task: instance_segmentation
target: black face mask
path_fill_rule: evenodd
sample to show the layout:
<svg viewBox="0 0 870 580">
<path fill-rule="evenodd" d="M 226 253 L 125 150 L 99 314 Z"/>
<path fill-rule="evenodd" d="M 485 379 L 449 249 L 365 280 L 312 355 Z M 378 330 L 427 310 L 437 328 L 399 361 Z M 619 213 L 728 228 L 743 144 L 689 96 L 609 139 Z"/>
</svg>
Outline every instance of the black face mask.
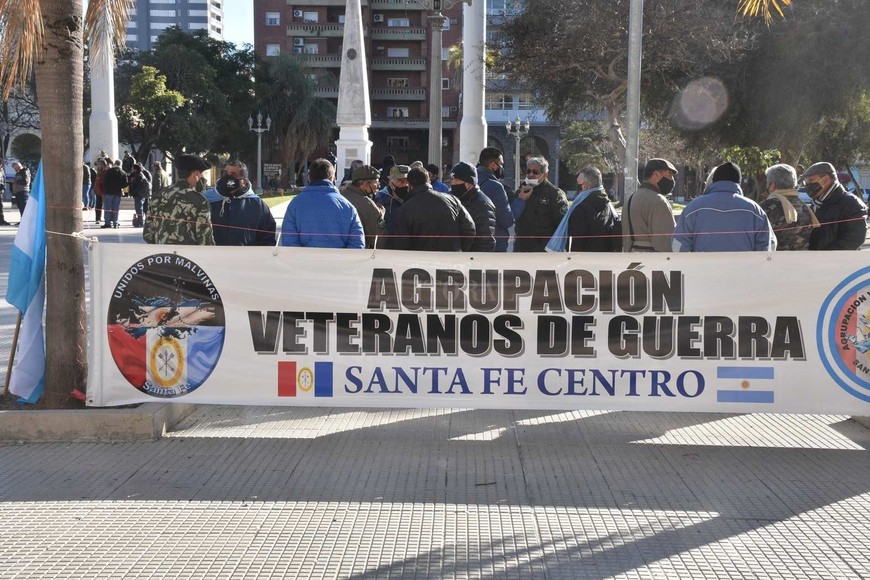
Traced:
<svg viewBox="0 0 870 580">
<path fill-rule="evenodd" d="M 504 175 L 504 169 L 502 166 L 498 166 L 494 169 L 493 174 L 496 179 L 501 179 Z"/>
<path fill-rule="evenodd" d="M 656 184 L 659 190 L 663 195 L 667 195 L 673 191 L 675 187 L 675 180 L 667 177 L 662 177 Z"/>
<path fill-rule="evenodd" d="M 197 181 L 194 187 L 196 191 L 201 193 L 202 192 L 206 189 L 207 183 L 206 179 L 204 177 L 200 177 Z"/>
<path fill-rule="evenodd" d="M 467 190 L 465 184 L 458 184 L 454 185 L 451 185 L 451 194 L 457 197 L 461 197 L 466 194 Z"/>
<path fill-rule="evenodd" d="M 411 197 L 411 193 L 409 187 L 405 186 L 406 187 L 398 187 L 394 188 L 394 195 L 403 201 L 405 201 Z"/>
<path fill-rule="evenodd" d="M 816 195 L 821 191 L 822 187 L 819 183 L 807 183 L 805 187 L 807 192 L 809 196 L 815 198 Z"/>
<path fill-rule="evenodd" d="M 222 176 L 216 184 L 216 189 L 221 196 L 228 197 L 234 197 L 240 194 L 242 190 L 241 181 L 231 176 Z"/>
</svg>

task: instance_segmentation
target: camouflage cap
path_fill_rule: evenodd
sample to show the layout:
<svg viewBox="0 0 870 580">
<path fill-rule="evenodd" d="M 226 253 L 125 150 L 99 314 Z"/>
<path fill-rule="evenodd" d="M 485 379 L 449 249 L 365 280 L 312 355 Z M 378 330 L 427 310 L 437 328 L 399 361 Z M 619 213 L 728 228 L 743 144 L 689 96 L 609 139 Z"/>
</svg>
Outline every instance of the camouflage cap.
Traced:
<svg viewBox="0 0 870 580">
<path fill-rule="evenodd" d="M 392 179 L 406 179 L 410 170 L 410 167 L 406 165 L 394 165 L 390 170 L 389 177 Z"/>
<path fill-rule="evenodd" d="M 366 165 L 363 165 L 353 170 L 351 177 L 351 181 L 375 180 L 380 178 L 380 172 L 374 167 Z"/>
</svg>

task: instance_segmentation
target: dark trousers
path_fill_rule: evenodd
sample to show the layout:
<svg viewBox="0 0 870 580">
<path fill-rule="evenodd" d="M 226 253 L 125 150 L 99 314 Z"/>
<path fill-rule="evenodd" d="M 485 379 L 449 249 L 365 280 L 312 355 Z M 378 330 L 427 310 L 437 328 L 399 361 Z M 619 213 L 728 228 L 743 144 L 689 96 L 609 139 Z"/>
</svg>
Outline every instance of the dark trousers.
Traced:
<svg viewBox="0 0 870 580">
<path fill-rule="evenodd" d="M 103 195 L 97 195 L 95 205 L 95 221 L 100 224 L 102 214 L 103 202 Z"/>
<path fill-rule="evenodd" d="M 18 208 L 22 217 L 29 197 L 29 192 L 18 192 L 14 194 L 14 200 Z"/>
</svg>

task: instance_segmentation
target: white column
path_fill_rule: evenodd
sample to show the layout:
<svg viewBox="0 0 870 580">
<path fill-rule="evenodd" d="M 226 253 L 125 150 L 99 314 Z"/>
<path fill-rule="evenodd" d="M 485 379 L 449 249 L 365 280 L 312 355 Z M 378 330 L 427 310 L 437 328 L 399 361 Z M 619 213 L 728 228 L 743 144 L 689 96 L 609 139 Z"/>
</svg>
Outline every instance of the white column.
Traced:
<svg viewBox="0 0 870 580">
<path fill-rule="evenodd" d="M 440 169 L 442 165 L 442 128 L 443 124 L 442 105 L 442 30 L 446 18 L 439 12 L 428 17 L 431 30 L 430 74 L 429 141 L 428 162 L 435 164 Z"/>
<path fill-rule="evenodd" d="M 337 112 L 337 123 L 340 129 L 339 138 L 336 142 L 337 174 L 336 181 L 340 182 L 346 169 L 354 159 L 360 159 L 369 165 L 372 144 L 368 137 L 368 129 L 371 124 L 371 118 L 366 59 L 361 11 L 361 0 L 347 0 L 346 6 L 342 55 Z"/>
<path fill-rule="evenodd" d="M 101 149 L 114 159 L 119 159 L 118 126 L 115 110 L 114 83 L 114 57 L 110 57 L 91 62 L 91 107 L 92 111 L 89 120 L 89 138 L 90 144 L 88 157 L 90 161 L 95 161 Z M 111 42 L 107 40 L 106 46 L 111 46 Z"/>
<path fill-rule="evenodd" d="M 486 0 L 475 0 L 463 6 L 463 110 L 460 125 L 460 160 L 475 164 L 482 149 L 486 147 L 487 139 L 487 126 L 485 114 L 485 49 L 486 27 Z"/>
</svg>

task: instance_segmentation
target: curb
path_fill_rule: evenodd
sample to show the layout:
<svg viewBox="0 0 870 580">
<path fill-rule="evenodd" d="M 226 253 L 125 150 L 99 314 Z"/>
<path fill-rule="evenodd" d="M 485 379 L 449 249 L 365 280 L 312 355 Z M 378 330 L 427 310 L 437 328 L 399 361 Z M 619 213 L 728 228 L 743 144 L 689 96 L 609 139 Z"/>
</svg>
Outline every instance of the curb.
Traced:
<svg viewBox="0 0 870 580">
<path fill-rule="evenodd" d="M 856 422 L 860 424 L 869 429 L 870 429 L 870 416 L 852 416 L 851 418 Z"/>
<path fill-rule="evenodd" d="M 97 408 L 78 410 L 26 410 L 0 411 L 0 441 L 35 442 L 123 442 L 156 440 L 194 411 L 196 405 L 188 404 L 146 403 L 134 408 L 117 409 L 111 408 Z"/>
</svg>

